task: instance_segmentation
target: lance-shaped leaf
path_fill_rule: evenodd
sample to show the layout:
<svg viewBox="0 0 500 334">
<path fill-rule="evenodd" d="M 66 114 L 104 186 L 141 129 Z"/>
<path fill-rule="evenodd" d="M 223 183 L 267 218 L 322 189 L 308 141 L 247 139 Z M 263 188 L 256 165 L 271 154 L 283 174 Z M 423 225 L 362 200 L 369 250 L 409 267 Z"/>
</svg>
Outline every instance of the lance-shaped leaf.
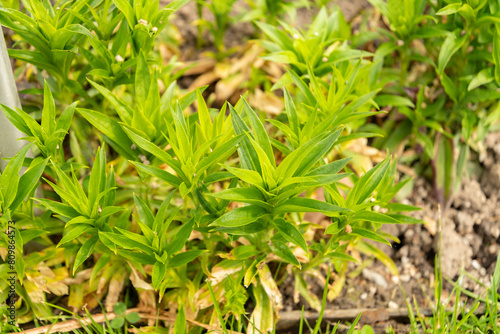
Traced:
<svg viewBox="0 0 500 334">
<path fill-rule="evenodd" d="M 210 224 L 209 226 L 235 227 L 237 227 L 249 224 L 255 221 L 264 215 L 268 214 L 267 210 L 260 206 L 254 205 L 250 205 L 242 207 L 229 211 Z"/>
<path fill-rule="evenodd" d="M 10 206 L 11 211 L 15 211 L 25 198 L 32 192 L 39 180 L 47 164 L 49 158 L 46 159 L 39 162 L 36 158 L 32 163 L 28 169 L 21 177 L 19 180 L 17 193 Z"/>
<path fill-rule="evenodd" d="M 373 192 L 377 188 L 384 177 L 386 173 L 389 166 L 390 157 L 388 157 L 376 166 L 371 169 L 359 179 L 349 193 L 347 200 L 347 206 L 350 207 L 355 205 L 360 204 L 366 200 Z"/>
<path fill-rule="evenodd" d="M 398 220 L 390 216 L 376 212 L 370 211 L 360 211 L 362 212 L 357 212 L 351 216 L 350 216 L 349 220 L 354 221 L 360 221 L 358 220 L 368 221 L 376 223 L 387 224 L 400 224 L 402 223 Z"/>
<path fill-rule="evenodd" d="M 133 144 L 118 122 L 110 117 L 102 113 L 87 109 L 77 108 L 78 113 L 80 114 L 91 124 L 112 141 L 113 147 L 122 155 L 129 159 L 137 159 L 137 153 L 131 148 Z"/>
<path fill-rule="evenodd" d="M 193 250 L 189 251 L 183 252 L 173 256 L 171 260 L 168 263 L 168 267 L 177 267 L 191 262 L 195 259 L 200 255 L 209 251 L 206 250 Z"/>
<path fill-rule="evenodd" d="M 187 224 L 183 225 L 175 235 L 173 239 L 169 242 L 165 250 L 166 250 L 168 254 L 174 254 L 178 252 L 182 249 L 189 238 L 193 229 L 194 225 L 194 219 L 191 219 Z"/>
<path fill-rule="evenodd" d="M 166 152 L 148 140 L 139 135 L 135 133 L 133 129 L 125 125 L 123 128 L 128 135 L 132 140 L 135 143 L 140 147 L 171 167 L 183 180 L 187 179 L 183 171 L 182 172 L 182 167 L 179 161 L 174 159 Z"/>
<path fill-rule="evenodd" d="M 26 145 L 13 157 L 5 169 L 0 177 L 0 188 L 3 200 L 3 204 L 2 206 L 6 208 L 10 206 L 15 197 L 17 193 L 20 179 L 19 174 L 26 155 L 31 145 Z"/>
<path fill-rule="evenodd" d="M 212 194 L 207 194 L 213 197 L 235 202 L 240 202 L 244 203 L 255 204 L 267 208 L 271 208 L 271 206 L 265 202 L 265 198 L 261 191 L 255 188 L 251 187 L 247 187 L 243 188 L 233 188 L 225 190 Z"/>
<path fill-rule="evenodd" d="M 288 241 L 298 246 L 304 250 L 309 255 L 308 247 L 306 242 L 303 236 L 295 225 L 281 218 L 276 218 L 273 223 L 276 227 L 281 233 L 280 234 Z"/>
<path fill-rule="evenodd" d="M 73 265 L 73 275 L 74 275 L 79 266 L 91 255 L 94 248 L 98 239 L 98 235 L 95 235 L 87 240 L 80 248 L 76 255 L 74 264 Z"/>
<path fill-rule="evenodd" d="M 336 215 L 340 212 L 352 211 L 351 210 L 344 208 L 328 203 L 313 199 L 297 197 L 298 198 L 291 198 L 283 202 L 274 209 L 273 212 L 274 214 L 278 214 L 294 212 L 321 212 L 326 215 L 331 216 Z"/>
<path fill-rule="evenodd" d="M 182 184 L 183 180 L 172 174 L 163 169 L 149 165 L 145 165 L 138 162 L 128 161 L 135 166 L 138 171 L 146 173 L 166 182 L 171 185 L 177 188 Z"/>
<path fill-rule="evenodd" d="M 244 138 L 244 133 L 235 137 L 218 147 L 206 157 L 199 162 L 196 167 L 196 173 L 198 174 L 202 173 L 216 163 L 220 161 L 224 161 L 228 159 L 236 150 L 240 141 Z"/>
<path fill-rule="evenodd" d="M 255 136 L 255 140 L 265 153 L 270 161 L 274 168 L 276 167 L 275 162 L 274 156 L 269 136 L 264 126 L 253 109 L 250 106 L 244 98 L 242 97 L 243 102 L 245 111 L 249 122 Z"/>
<path fill-rule="evenodd" d="M 287 244 L 279 240 L 272 240 L 271 244 L 270 245 L 272 251 L 282 259 L 288 263 L 292 264 L 300 269 L 301 265 L 293 253 L 287 245 Z"/>
<path fill-rule="evenodd" d="M 390 244 L 385 238 L 381 236 L 377 233 L 366 229 L 357 227 L 353 227 L 351 233 L 348 233 L 360 236 L 361 236 L 365 238 L 390 245 Z"/>
<path fill-rule="evenodd" d="M 242 141 L 238 150 L 238 154 L 241 160 L 241 164 L 243 168 L 255 171 L 261 174 L 260 164 L 259 160 L 258 155 L 251 143 L 248 137 L 245 136 Z M 236 136 L 237 135 L 248 133 L 250 133 L 250 130 L 246 124 L 236 110 L 229 104 L 230 111 L 231 115 L 231 119 Z"/>
</svg>

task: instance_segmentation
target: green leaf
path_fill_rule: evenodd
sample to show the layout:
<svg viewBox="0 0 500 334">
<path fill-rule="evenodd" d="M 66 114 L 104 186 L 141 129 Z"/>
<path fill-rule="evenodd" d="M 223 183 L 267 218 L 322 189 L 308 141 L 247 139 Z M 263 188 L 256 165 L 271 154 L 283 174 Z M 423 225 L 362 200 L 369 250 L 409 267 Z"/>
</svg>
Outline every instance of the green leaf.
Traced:
<svg viewBox="0 0 500 334">
<path fill-rule="evenodd" d="M 91 231 L 91 230 L 95 230 L 95 227 L 91 225 L 83 224 L 79 224 L 71 229 L 66 233 L 60 241 L 58 245 L 58 247 L 66 243 L 71 241 L 80 236 Z"/>
<path fill-rule="evenodd" d="M 287 71 L 290 76 L 297 87 L 298 87 L 302 94 L 304 94 L 307 100 L 307 101 L 311 107 L 315 107 L 317 102 L 317 100 L 312 93 L 310 89 L 306 84 L 293 70 L 289 69 L 287 69 Z"/>
<path fill-rule="evenodd" d="M 198 174 L 202 173 L 209 168 L 214 164 L 220 161 L 224 161 L 228 159 L 236 150 L 239 142 L 243 139 L 243 133 L 231 139 L 222 145 L 217 148 L 206 157 L 200 161 L 196 168 L 196 173 Z"/>
<path fill-rule="evenodd" d="M 450 34 L 445 40 L 442 46 L 441 46 L 438 58 L 438 74 L 443 75 L 445 69 L 448 63 L 451 58 L 462 46 L 465 42 L 468 35 L 467 34 L 457 39 L 456 35 Z"/>
<path fill-rule="evenodd" d="M 106 179 L 106 175 L 105 171 L 106 165 L 106 160 L 105 153 L 102 148 L 99 148 L 95 157 L 94 163 L 91 171 L 89 180 L 88 189 L 88 196 L 90 209 L 99 204 L 97 200 L 100 193 L 104 191 Z"/>
<path fill-rule="evenodd" d="M 125 322 L 125 318 L 123 317 L 117 317 L 113 319 L 112 319 L 110 323 L 110 326 L 115 329 L 119 329 L 123 328 Z"/>
<path fill-rule="evenodd" d="M 26 145 L 10 160 L 7 166 L 3 172 L 0 177 L 0 188 L 3 199 L 2 207 L 8 208 L 14 200 L 16 196 L 18 189 L 20 179 L 19 174 L 26 155 L 28 150 L 30 149 L 31 145 Z"/>
<path fill-rule="evenodd" d="M 451 194 L 453 183 L 453 172 L 454 160 L 453 145 L 451 140 L 443 136 L 439 136 L 436 140 L 436 150 L 433 162 L 434 175 L 434 179 L 436 187 L 436 196 L 443 208 L 451 197 L 452 193 Z"/>
<path fill-rule="evenodd" d="M 211 139 L 213 135 L 212 128 L 212 121 L 205 101 L 200 90 L 198 88 L 196 91 L 197 96 L 198 108 L 198 117 L 200 124 L 201 129 L 204 136 L 206 140 L 210 140 Z"/>
<path fill-rule="evenodd" d="M 174 334 L 186 334 L 187 332 L 186 323 L 186 317 L 185 315 L 184 308 L 181 304 L 174 324 Z"/>
<path fill-rule="evenodd" d="M 127 314 L 126 313 L 125 319 L 126 317 L 127 322 L 134 324 L 140 321 L 141 318 L 137 312 L 131 312 Z"/>
<path fill-rule="evenodd" d="M 169 261 L 168 266 L 169 267 L 178 267 L 187 263 L 190 263 L 200 255 L 207 252 L 207 250 L 192 250 L 190 251 L 186 251 L 173 256 L 171 260 Z"/>
<path fill-rule="evenodd" d="M 268 213 L 266 209 L 256 205 L 250 205 L 238 208 L 237 208 L 226 213 L 210 224 L 209 226 L 236 227 L 237 227 L 249 224 L 255 221 Z"/>
<path fill-rule="evenodd" d="M 14 212 L 22 202 L 33 190 L 36 186 L 48 162 L 49 158 L 38 162 L 35 158 L 30 166 L 26 172 L 21 176 L 16 196 L 10 205 L 10 209 Z"/>
<path fill-rule="evenodd" d="M 140 105 L 143 107 L 148 97 L 149 90 L 151 82 L 151 77 L 149 67 L 143 52 L 141 51 L 138 57 L 135 78 L 135 97 Z"/>
<path fill-rule="evenodd" d="M 295 105 L 286 87 L 283 88 L 284 91 L 285 103 L 285 108 L 288 118 L 289 123 L 291 128 L 298 137 L 299 133 L 299 121 Z"/>
<path fill-rule="evenodd" d="M 349 261 L 357 263 L 359 263 L 359 261 L 351 256 L 348 255 L 344 253 L 338 252 L 330 252 L 326 254 L 325 255 L 325 256 L 345 261 Z"/>
<path fill-rule="evenodd" d="M 107 116 L 102 113 L 87 109 L 77 108 L 78 113 L 82 115 L 84 118 L 112 141 L 114 142 L 117 147 L 121 149 L 123 155 L 128 159 L 136 159 L 137 155 L 138 154 L 131 149 L 133 143 L 132 142 L 117 121 Z"/>
<path fill-rule="evenodd" d="M 124 129 L 128 135 L 138 146 L 152 154 L 163 162 L 170 166 L 183 180 L 187 179 L 182 169 L 181 165 L 179 161 L 174 159 L 166 152 L 148 140 L 139 135 L 134 132 L 132 128 L 125 126 Z"/>
<path fill-rule="evenodd" d="M 408 98 L 396 95 L 388 94 L 378 94 L 374 99 L 375 102 L 380 106 L 388 106 L 399 107 L 404 106 L 408 107 L 413 108 L 415 107 L 414 103 L 409 99 Z"/>
<path fill-rule="evenodd" d="M 495 78 L 493 71 L 493 68 L 486 68 L 479 71 L 479 72 L 470 82 L 468 86 L 467 90 L 470 91 L 482 85 L 492 82 Z"/>
<path fill-rule="evenodd" d="M 128 23 L 131 30 L 133 30 L 136 24 L 137 24 L 135 16 L 134 10 L 130 4 L 127 0 L 113 0 L 113 2 L 120 11 L 122 13 L 123 13 Z"/>
<path fill-rule="evenodd" d="M 390 160 L 388 159 L 391 157 L 387 157 L 386 159 L 371 169 L 366 173 L 359 179 L 357 181 L 354 186 L 349 193 L 347 200 L 347 206 L 350 207 L 363 203 L 376 189 L 384 177 L 389 165 Z"/>
<path fill-rule="evenodd" d="M 136 209 L 142 222 L 146 224 L 149 228 L 152 228 L 154 220 L 155 219 L 148 205 L 140 198 L 136 195 L 134 194 L 133 196 Z"/>
<path fill-rule="evenodd" d="M 127 309 L 126 305 L 125 304 L 121 302 L 117 302 L 113 307 L 113 309 L 114 313 L 118 315 L 122 315 L 124 316 Z"/>
<path fill-rule="evenodd" d="M 308 255 L 309 253 L 307 244 L 303 236 L 295 225 L 281 218 L 276 218 L 273 223 L 276 227 L 281 233 L 282 236 L 288 241 L 298 246 L 304 250 Z"/>
<path fill-rule="evenodd" d="M 238 149 L 238 154 L 241 161 L 241 165 L 243 168 L 261 173 L 260 164 L 257 153 L 251 143 L 248 137 L 244 136 L 239 148 Z M 231 119 L 236 136 L 247 133 L 250 133 L 250 130 L 246 124 L 236 110 L 229 104 L 229 107 L 231 115 Z"/>
<path fill-rule="evenodd" d="M 235 202 L 238 202 L 254 204 L 265 207 L 270 207 L 270 205 L 266 203 L 263 195 L 260 191 L 255 188 L 251 187 L 247 187 L 243 188 L 232 188 L 225 190 L 212 194 L 207 194 L 213 197 Z"/>
<path fill-rule="evenodd" d="M 32 132 L 30 128 L 26 123 L 24 119 L 20 114 L 24 113 L 25 112 L 21 110 L 16 108 L 18 110 L 16 111 L 12 109 L 7 106 L 0 103 L 0 108 L 8 120 L 18 129 L 25 134 L 31 136 L 35 136 L 35 133 Z"/>
<path fill-rule="evenodd" d="M 360 220 L 374 222 L 372 223 L 393 224 L 401 224 L 401 222 L 387 215 L 376 212 L 370 211 L 360 211 L 362 212 L 357 212 L 350 217 L 349 219 L 352 221 L 356 221 Z"/>
<path fill-rule="evenodd" d="M 276 167 L 275 160 L 269 136 L 264 126 L 254 111 L 243 97 L 242 98 L 247 117 L 256 139 L 256 141 L 259 145 L 264 151 L 267 156 L 273 167 Z"/>
<path fill-rule="evenodd" d="M 348 209 L 344 208 L 333 205 L 332 204 L 313 199 L 297 197 L 289 199 L 283 202 L 273 210 L 273 214 L 278 214 L 296 212 L 322 212 L 323 214 L 331 216 L 336 215 L 340 212 L 351 211 Z"/>
<path fill-rule="evenodd" d="M 459 11 L 459 10 L 462 5 L 462 3 L 453 3 L 441 8 L 437 13 L 436 11 L 436 15 L 450 15 L 455 13 Z"/>
<path fill-rule="evenodd" d="M 495 66 L 494 75 L 496 81 L 499 86 L 500 84 L 500 28 L 498 22 L 496 25 L 496 31 L 494 36 L 493 45 L 493 58 Z"/>
<path fill-rule="evenodd" d="M 153 271 L 152 278 L 153 287 L 157 290 L 164 278 L 166 273 L 166 265 L 160 262 L 156 262 L 153 267 Z"/>
<path fill-rule="evenodd" d="M 266 60 L 278 63 L 283 63 L 288 64 L 295 63 L 299 62 L 296 55 L 291 51 L 286 50 L 282 51 L 279 51 L 270 53 L 260 57 Z"/>
<path fill-rule="evenodd" d="M 171 185 L 177 188 L 181 185 L 183 181 L 181 179 L 174 175 L 160 168 L 148 165 L 145 165 L 141 163 L 133 161 L 128 161 L 132 164 L 140 171 L 144 172 L 166 182 Z"/>
<path fill-rule="evenodd" d="M 194 219 L 191 219 L 188 223 L 183 225 L 175 235 L 173 239 L 169 242 L 166 248 L 167 253 L 170 254 L 174 254 L 178 252 L 182 249 L 189 238 L 193 229 L 194 225 Z"/>
<path fill-rule="evenodd" d="M 301 269 L 301 265 L 300 263 L 294 255 L 293 253 L 285 243 L 278 240 L 272 240 L 271 246 L 271 250 L 282 259 L 288 263 L 289 263 Z"/>
<path fill-rule="evenodd" d="M 43 206 L 51 211 L 64 217 L 71 218 L 75 218 L 77 217 L 81 215 L 74 209 L 70 206 L 69 205 L 58 202 L 52 200 L 36 198 L 35 200 L 42 204 Z"/>
<path fill-rule="evenodd" d="M 99 235 L 101 239 L 105 238 L 114 244 L 123 248 L 131 250 L 136 250 L 144 252 L 152 257 L 154 255 L 154 251 L 149 245 L 145 237 L 122 229 L 120 229 L 121 234 L 116 233 L 106 232 L 99 231 Z M 141 237 L 145 239 L 141 239 Z"/>
<path fill-rule="evenodd" d="M 134 111 L 129 107 L 118 99 L 113 93 L 104 87 L 89 79 L 88 80 L 92 86 L 98 90 L 110 103 L 114 108 L 122 121 L 127 124 L 131 124 L 132 118 Z"/>
<path fill-rule="evenodd" d="M 316 168 L 311 170 L 310 172 L 305 175 L 307 176 L 328 175 L 335 174 L 339 172 L 349 163 L 352 158 L 348 157 L 349 158 L 344 158 Z"/>
<path fill-rule="evenodd" d="M 55 103 L 51 92 L 49 86 L 45 80 L 44 85 L 44 103 L 42 113 L 42 118 L 41 125 L 46 134 L 50 136 L 54 132 L 55 128 Z"/>
<path fill-rule="evenodd" d="M 230 173 L 238 178 L 243 181 L 249 184 L 263 188 L 263 181 L 261 176 L 258 172 L 251 170 L 239 168 L 235 168 L 227 166 L 224 166 Z"/>
<path fill-rule="evenodd" d="M 390 243 L 384 238 L 375 232 L 362 228 L 357 227 L 353 227 L 351 233 L 348 233 L 360 236 L 361 236 L 365 238 L 390 245 Z"/>
<path fill-rule="evenodd" d="M 347 261 L 349 261 L 358 263 L 360 262 L 351 256 L 343 253 L 337 252 L 331 252 L 324 255 L 338 260 Z"/>
<path fill-rule="evenodd" d="M 76 255 L 74 264 L 73 265 L 73 275 L 75 275 L 76 271 L 81 264 L 91 255 L 95 245 L 98 240 L 98 235 L 95 235 L 88 239 L 80 248 Z"/>
</svg>

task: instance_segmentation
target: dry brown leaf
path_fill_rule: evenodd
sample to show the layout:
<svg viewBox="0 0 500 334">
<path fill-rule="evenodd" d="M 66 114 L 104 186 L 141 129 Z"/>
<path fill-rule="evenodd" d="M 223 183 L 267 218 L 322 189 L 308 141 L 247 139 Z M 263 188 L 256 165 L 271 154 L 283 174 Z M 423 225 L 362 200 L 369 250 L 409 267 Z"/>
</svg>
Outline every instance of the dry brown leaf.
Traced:
<svg viewBox="0 0 500 334">
<path fill-rule="evenodd" d="M 132 284 L 136 289 L 140 289 L 145 290 L 154 291 L 154 289 L 150 284 L 143 280 L 142 275 L 141 276 L 134 267 L 134 266 L 129 263 L 129 265 L 132 270 L 131 274 L 130 274 L 129 278 Z"/>
<path fill-rule="evenodd" d="M 108 293 L 105 300 L 105 308 L 107 312 L 111 312 L 113 309 L 113 307 L 118 301 L 124 286 L 125 281 L 124 276 L 124 275 L 120 273 L 120 274 L 116 275 L 111 278 L 110 283 L 108 289 Z"/>
<path fill-rule="evenodd" d="M 256 109 L 261 110 L 269 114 L 274 115 L 279 115 L 283 111 L 284 107 L 284 103 L 280 98 L 273 94 L 269 92 L 264 92 L 257 88 L 254 94 L 249 95 L 248 101 L 251 106 Z"/>
<path fill-rule="evenodd" d="M 280 292 L 268 266 L 264 265 L 263 267 L 258 269 L 259 277 L 260 277 L 260 281 L 270 300 L 273 305 L 273 310 L 278 313 L 283 307 L 283 300 L 281 292 Z"/>
<path fill-rule="evenodd" d="M 65 278 L 62 282 L 68 285 L 75 284 L 81 284 L 89 280 L 92 272 L 93 268 L 88 268 L 77 273 L 75 277 L 73 278 Z"/>
<path fill-rule="evenodd" d="M 248 77 L 242 73 L 238 73 L 231 76 L 218 81 L 215 87 L 215 95 L 217 101 L 222 102 L 230 99 L 234 94 L 238 92 L 241 85 Z"/>
<path fill-rule="evenodd" d="M 0 257 L 1 257 L 3 261 L 5 261 L 8 254 L 8 249 L 5 247 L 0 247 Z"/>
<path fill-rule="evenodd" d="M 216 63 L 216 60 L 212 58 L 206 57 L 208 58 L 197 59 L 199 60 L 185 62 L 183 67 L 181 67 L 181 69 L 186 68 L 188 68 L 184 73 L 185 76 L 196 75 L 206 73 L 214 68 Z"/>
<path fill-rule="evenodd" d="M 59 296 L 66 295 L 69 293 L 69 289 L 67 285 L 60 281 L 53 281 L 55 282 L 51 282 L 47 283 L 47 287 L 50 291 L 52 293 Z"/>
<path fill-rule="evenodd" d="M 212 283 L 210 284 L 215 285 L 219 283 L 223 280 L 223 279 L 232 274 L 238 272 L 242 270 L 242 266 L 231 268 L 223 268 L 219 266 L 214 266 L 210 274 L 211 277 L 207 279 Z"/>
<path fill-rule="evenodd" d="M 31 282 L 37 287 L 43 291 L 47 293 L 50 293 L 46 285 L 47 281 L 41 276 L 33 276 L 29 274 L 26 273 L 26 276 L 30 282 Z"/>
<path fill-rule="evenodd" d="M 188 90 L 191 91 L 199 87 L 200 87 L 211 84 L 220 78 L 220 76 L 213 71 L 212 71 L 201 75 L 195 79 L 191 85 L 189 86 Z"/>
</svg>

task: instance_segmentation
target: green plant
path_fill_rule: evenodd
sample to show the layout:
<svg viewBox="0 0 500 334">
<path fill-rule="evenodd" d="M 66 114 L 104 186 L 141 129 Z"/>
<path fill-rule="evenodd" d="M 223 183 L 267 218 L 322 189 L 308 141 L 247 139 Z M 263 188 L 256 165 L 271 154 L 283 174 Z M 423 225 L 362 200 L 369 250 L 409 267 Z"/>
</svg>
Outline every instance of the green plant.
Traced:
<svg viewBox="0 0 500 334">
<path fill-rule="evenodd" d="M 200 28 L 203 27 L 208 28 L 213 38 L 217 53 L 215 56 L 218 59 L 223 59 L 226 55 L 225 51 L 224 36 L 231 23 L 230 16 L 229 14 L 236 0 L 217 0 L 203 1 L 197 0 L 198 12 L 199 17 L 198 24 Z M 214 21 L 203 19 L 203 8 L 207 8 L 213 14 L 215 19 Z M 199 30 L 198 42 L 199 41 L 203 40 L 202 34 L 203 30 Z"/>
<path fill-rule="evenodd" d="M 110 323 L 112 328 L 118 329 L 123 327 L 125 323 L 126 322 L 134 324 L 141 320 L 137 312 L 132 312 L 126 313 L 127 308 L 125 304 L 121 303 L 116 303 L 118 304 L 115 304 L 113 309 L 115 314 L 118 315 Z"/>
<path fill-rule="evenodd" d="M 299 8 L 308 7 L 309 3 L 303 0 L 287 1 L 279 0 L 275 1 L 271 0 L 248 0 L 248 5 L 250 6 L 251 10 L 243 15 L 241 18 L 242 21 L 247 21 L 260 20 L 272 25 L 274 25 L 280 20 L 284 19 L 287 14 L 293 20 L 296 16 L 296 10 Z"/>
<path fill-rule="evenodd" d="M 401 6 L 380 1 L 370 1 L 389 21 L 392 34 L 379 30 L 379 39 L 384 42 L 375 54 L 375 59 L 380 62 L 378 73 L 394 73 L 393 68 L 399 72 L 399 84 L 386 87 L 383 91 L 405 96 L 408 91 L 415 91 L 414 104 L 399 105 L 397 110 L 406 117 L 402 122 L 395 122 L 395 115 L 382 126 L 385 139 L 377 139 L 373 145 L 395 151 L 402 143 L 418 147 L 425 154 L 421 157 L 413 156 L 412 160 L 420 160 L 422 171 L 432 159 L 434 165 L 442 166 L 438 161 L 441 152 L 451 151 L 446 159 L 461 163 L 469 153 L 469 147 L 484 155 L 482 142 L 488 132 L 498 128 L 498 95 L 499 81 L 498 4 L 490 1 L 466 1 L 426 3 L 426 1 L 406 1 Z M 460 183 L 464 169 L 451 170 L 451 164 L 447 171 L 441 172 L 435 169 L 433 173 L 442 205 L 448 204 L 454 190 Z M 453 147 L 459 147 L 460 155 L 453 154 Z M 447 95 L 438 94 L 441 88 Z M 396 52 L 397 58 L 389 57 Z M 382 69 L 384 61 L 387 67 Z"/>
<path fill-rule="evenodd" d="M 281 20 L 280 24 L 285 29 L 283 31 L 267 23 L 256 21 L 255 23 L 258 27 L 268 39 L 259 41 L 269 53 L 262 58 L 282 63 L 289 64 L 292 70 L 300 75 L 308 74 L 308 64 L 313 70 L 314 74 L 322 76 L 331 71 L 331 66 L 336 63 L 341 61 L 370 55 L 370 53 L 357 50 L 352 50 L 346 47 L 345 43 L 350 37 L 350 28 L 338 7 L 329 16 L 324 6 L 309 27 L 307 31 L 302 33 Z"/>
<path fill-rule="evenodd" d="M 85 97 L 85 75 L 106 82 L 109 87 L 127 83 L 129 79 L 127 71 L 136 63 L 135 58 L 141 51 L 149 55 L 152 51 L 155 38 L 166 26 L 170 14 L 189 0 L 174 1 L 164 8 L 159 8 L 159 1 L 149 2 L 139 0 L 131 2 L 109 0 L 89 3 L 84 0 L 73 2 L 67 1 L 62 4 L 52 4 L 47 1 L 30 1 L 25 2 L 26 14 L 15 8 L 0 7 L 0 23 L 14 31 L 20 38 L 21 49 L 11 49 L 8 54 L 14 58 L 31 64 L 49 73 L 48 83 L 62 102 L 68 104 L 72 101 L 74 93 Z M 127 44 L 131 43 L 130 61 L 123 61 L 128 56 Z M 93 48 L 89 51 L 89 44 Z M 28 48 L 33 46 L 34 50 Z"/>
</svg>

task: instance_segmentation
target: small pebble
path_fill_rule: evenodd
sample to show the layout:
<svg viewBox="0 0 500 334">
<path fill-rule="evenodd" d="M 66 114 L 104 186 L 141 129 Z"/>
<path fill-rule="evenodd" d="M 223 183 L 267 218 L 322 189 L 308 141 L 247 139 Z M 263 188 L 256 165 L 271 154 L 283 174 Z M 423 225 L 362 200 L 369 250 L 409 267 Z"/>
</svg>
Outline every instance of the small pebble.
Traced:
<svg viewBox="0 0 500 334">
<path fill-rule="evenodd" d="M 401 281 L 406 283 L 410 281 L 411 279 L 410 275 L 401 275 L 400 278 Z"/>
<path fill-rule="evenodd" d="M 398 304 L 393 301 L 389 301 L 388 306 L 388 307 L 392 309 L 396 309 L 399 308 Z"/>
<path fill-rule="evenodd" d="M 369 295 L 365 292 L 366 293 L 362 293 L 360 296 L 360 299 L 365 300 L 368 296 Z"/>
<path fill-rule="evenodd" d="M 367 279 L 384 288 L 386 288 L 388 285 L 387 281 L 386 281 L 382 275 L 374 271 L 365 268 L 362 272 L 363 277 Z"/>
</svg>

